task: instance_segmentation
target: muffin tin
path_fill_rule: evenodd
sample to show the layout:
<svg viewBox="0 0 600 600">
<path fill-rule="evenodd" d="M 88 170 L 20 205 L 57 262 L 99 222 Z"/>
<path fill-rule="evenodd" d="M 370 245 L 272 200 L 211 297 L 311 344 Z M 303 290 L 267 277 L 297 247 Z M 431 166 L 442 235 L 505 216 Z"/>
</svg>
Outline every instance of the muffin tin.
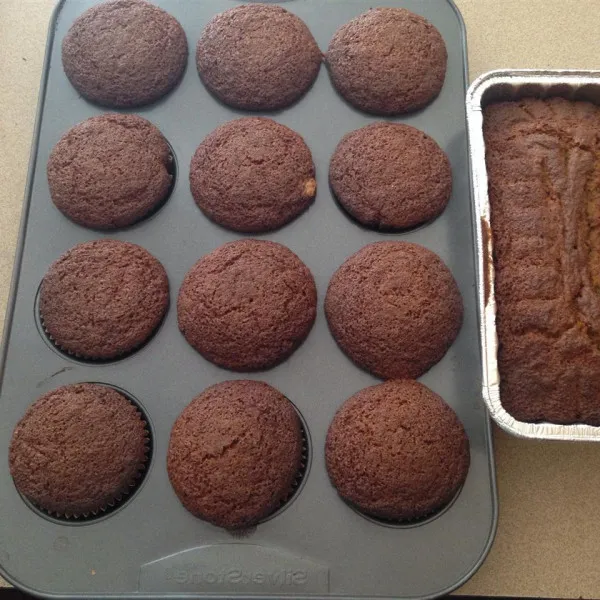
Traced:
<svg viewBox="0 0 600 600">
<path fill-rule="evenodd" d="M 428 18 L 444 36 L 449 55 L 446 82 L 439 98 L 423 111 L 392 120 L 413 125 L 431 135 L 450 156 L 455 184 L 449 206 L 439 218 L 423 227 L 405 233 L 383 234 L 361 228 L 335 203 L 328 186 L 328 162 L 343 134 L 380 119 L 355 110 L 335 93 L 324 65 L 313 88 L 294 107 L 265 114 L 301 133 L 311 150 L 317 169 L 317 199 L 307 212 L 279 231 L 254 237 L 282 242 L 298 254 L 314 274 L 319 294 L 318 319 L 307 340 L 286 362 L 272 370 L 251 374 L 230 373 L 206 361 L 189 346 L 178 330 L 174 301 L 186 271 L 202 256 L 223 243 L 244 237 L 210 223 L 193 202 L 188 184 L 189 162 L 199 142 L 219 124 L 250 113 L 230 109 L 213 98 L 201 83 L 195 68 L 194 49 L 202 28 L 213 15 L 238 3 L 233 0 L 155 0 L 183 24 L 190 47 L 189 63 L 181 85 L 159 103 L 134 111 L 157 125 L 172 146 L 177 163 L 177 177 L 171 197 L 153 216 L 127 229 L 107 234 L 84 229 L 68 221 L 50 202 L 45 167 L 52 147 L 73 124 L 106 111 L 83 100 L 68 82 L 61 66 L 60 44 L 72 21 L 95 1 L 63 0 L 57 7 L 51 25 L 12 293 L 6 323 L 2 369 L 0 444 L 4 458 L 0 465 L 0 562 L 4 577 L 31 593 L 56 597 L 227 598 L 274 597 L 315 598 L 426 598 L 445 594 L 465 581 L 479 567 L 491 544 L 496 527 L 497 509 L 489 419 L 481 399 L 480 360 L 465 115 L 466 63 L 465 33 L 460 14 L 450 0 L 388 0 L 381 5 L 404 7 Z M 465 485 L 451 505 L 429 519 L 401 525 L 368 519 L 342 502 L 327 478 L 324 461 L 325 434 L 336 409 L 353 393 L 378 381 L 352 364 L 337 347 L 328 330 L 322 307 L 328 280 L 346 258 L 366 244 L 385 238 L 418 242 L 439 254 L 453 272 L 464 298 L 465 316 L 463 328 L 445 358 L 420 379 L 450 403 L 464 424 L 471 443 L 471 466 Z M 208 385 L 234 378 L 261 379 L 278 388 L 294 403 L 306 424 L 309 466 L 297 494 L 275 515 L 244 534 L 233 534 L 196 519 L 181 506 L 169 484 L 165 465 L 170 429 L 181 410 Z M 89 521 L 66 523 L 46 517 L 23 500 L 12 483 L 6 458 L 12 430 L 29 405 L 44 393 L 66 383 L 101 382 L 122 389 L 139 403 L 153 431 L 153 455 L 145 481 L 128 501 L 109 514 Z M 167 269 L 171 288 L 171 307 L 160 329 L 146 345 L 122 360 L 98 363 L 76 360 L 56 350 L 39 329 L 36 302 L 40 282 L 50 263 L 76 243 L 106 237 L 134 242 L 151 251 Z M 283 5 L 305 21 L 324 52 L 336 28 L 371 7 L 367 0 L 290 0 Z"/>
</svg>

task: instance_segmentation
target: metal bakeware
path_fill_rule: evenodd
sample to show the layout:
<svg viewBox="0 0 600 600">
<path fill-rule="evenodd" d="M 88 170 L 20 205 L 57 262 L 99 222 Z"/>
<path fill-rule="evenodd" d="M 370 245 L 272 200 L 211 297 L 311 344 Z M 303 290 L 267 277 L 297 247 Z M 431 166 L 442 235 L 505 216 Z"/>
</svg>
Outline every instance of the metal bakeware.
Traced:
<svg viewBox="0 0 600 600">
<path fill-rule="evenodd" d="M 500 376 L 497 363 L 498 341 L 496 329 L 496 306 L 494 290 L 493 240 L 491 235 L 490 210 L 483 130 L 483 108 L 493 102 L 530 97 L 546 98 L 559 96 L 571 100 L 586 100 L 600 105 L 600 71 L 559 70 L 526 70 L 499 70 L 486 73 L 473 82 L 468 91 L 466 98 L 470 164 L 473 184 L 474 224 L 477 252 L 478 294 L 481 331 L 480 340 L 482 359 L 482 388 L 483 398 L 494 420 L 507 432 L 523 438 L 576 441 L 600 441 L 600 427 L 582 424 L 564 425 L 544 422 L 538 423 L 529 423 L 516 420 L 502 406 L 500 394 Z"/>
<path fill-rule="evenodd" d="M 227 241 L 243 237 L 209 223 L 192 200 L 188 180 L 190 160 L 200 141 L 219 124 L 249 113 L 233 110 L 217 102 L 202 85 L 194 65 L 194 47 L 203 27 L 213 15 L 236 4 L 234 0 L 154 0 L 183 24 L 190 47 L 190 61 L 180 86 L 160 102 L 136 111 L 158 126 L 172 146 L 177 162 L 177 177 L 171 197 L 155 216 L 107 236 L 143 245 L 163 263 L 170 279 L 172 305 L 159 331 L 143 348 L 124 359 L 98 365 L 74 360 L 54 350 L 35 324 L 35 297 L 48 265 L 75 243 L 106 236 L 70 223 L 50 202 L 45 166 L 52 147 L 73 124 L 106 111 L 83 100 L 67 81 L 61 65 L 60 42 L 75 18 L 98 0 L 63 0 L 58 6 L 51 25 L 18 254 L 6 328 L 0 398 L 0 560 L 4 576 L 18 586 L 36 594 L 58 598 L 366 598 L 428 598 L 444 594 L 464 582 L 485 558 L 495 531 L 497 511 L 489 417 L 480 397 L 481 380 L 465 112 L 466 60 L 464 25 L 453 3 L 446 0 L 385 0 L 384 5 L 405 7 L 430 19 L 445 38 L 449 56 L 446 82 L 440 96 L 426 109 L 398 120 L 426 130 L 449 155 L 454 174 L 453 196 L 445 213 L 427 226 L 401 234 L 382 234 L 359 227 L 337 205 L 328 189 L 328 162 L 343 134 L 377 120 L 350 107 L 335 93 L 324 66 L 308 95 L 286 110 L 266 114 L 301 133 L 310 148 L 317 168 L 318 193 L 314 206 L 283 229 L 259 237 L 281 242 L 297 253 L 315 275 L 319 298 L 318 321 L 305 342 L 285 363 L 268 371 L 249 375 L 230 373 L 202 359 L 178 332 L 174 300 L 186 271 L 203 255 Z M 383 239 L 402 239 L 421 243 L 439 254 L 452 270 L 465 300 L 464 326 L 448 354 L 421 379 L 454 407 L 466 429 L 471 445 L 471 466 L 465 485 L 451 506 L 431 519 L 399 527 L 367 519 L 342 502 L 327 478 L 324 457 L 325 434 L 334 412 L 348 396 L 378 381 L 352 364 L 338 349 L 326 326 L 322 303 L 330 277 L 346 257 L 368 243 Z M 313 457 L 302 489 L 284 510 L 241 538 L 193 517 L 181 505 L 168 482 L 166 456 L 171 426 L 182 409 L 207 386 L 226 379 L 246 377 L 265 380 L 290 398 L 304 418 Z M 82 381 L 102 382 L 123 389 L 140 403 L 151 423 L 154 443 L 152 461 L 143 485 L 127 503 L 103 518 L 77 525 L 49 519 L 24 503 L 11 481 L 6 456 L 12 430 L 29 405 L 42 394 L 61 385 Z M 323 50 L 338 27 L 371 7 L 370 0 L 289 0 L 284 6 L 305 20 Z"/>
</svg>

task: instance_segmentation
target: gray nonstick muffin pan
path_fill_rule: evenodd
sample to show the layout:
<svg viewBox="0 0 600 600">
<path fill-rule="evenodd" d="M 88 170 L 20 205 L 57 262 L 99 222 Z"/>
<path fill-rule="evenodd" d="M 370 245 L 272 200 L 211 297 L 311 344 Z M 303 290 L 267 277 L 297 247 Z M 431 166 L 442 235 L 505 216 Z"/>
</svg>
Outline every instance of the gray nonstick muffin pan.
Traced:
<svg viewBox="0 0 600 600">
<path fill-rule="evenodd" d="M 355 110 L 336 94 L 324 65 L 313 88 L 290 109 L 265 114 L 299 132 L 311 149 L 317 170 L 318 193 L 313 207 L 277 232 L 255 237 L 281 242 L 297 253 L 313 273 L 318 287 L 319 309 L 316 324 L 306 341 L 286 362 L 272 370 L 252 374 L 230 373 L 206 361 L 187 343 L 177 328 L 175 299 L 186 271 L 202 256 L 223 243 L 243 237 L 210 223 L 193 202 L 188 181 L 190 159 L 199 143 L 217 125 L 250 113 L 233 110 L 219 103 L 202 85 L 195 68 L 194 51 L 200 32 L 213 15 L 237 4 L 234 0 L 154 0 L 179 20 L 187 33 L 191 56 L 182 83 L 159 103 L 134 111 L 157 125 L 173 147 L 178 173 L 171 197 L 157 213 L 132 227 L 106 235 L 74 225 L 50 201 L 45 167 L 52 147 L 73 124 L 107 111 L 82 99 L 68 81 L 61 66 L 61 41 L 75 18 L 94 3 L 90 0 L 64 0 L 57 6 L 51 25 L 18 252 L 4 340 L 0 405 L 0 562 L 3 576 L 29 593 L 58 598 L 278 598 L 425 598 L 445 594 L 466 580 L 484 559 L 495 533 L 497 511 L 489 417 L 481 398 L 481 377 L 471 199 L 465 116 L 466 62 L 465 31 L 460 14 L 450 0 L 384 0 L 381 5 L 405 7 L 428 18 L 441 32 L 448 48 L 448 72 L 441 95 L 425 110 L 393 120 L 414 125 L 432 136 L 449 155 L 454 175 L 453 195 L 443 215 L 427 225 L 405 233 L 383 234 L 359 227 L 335 202 L 328 187 L 328 161 L 343 134 L 380 119 Z M 471 444 L 471 466 L 465 485 L 450 506 L 425 521 L 400 525 L 368 519 L 343 502 L 330 483 L 324 465 L 324 436 L 336 410 L 348 396 L 378 381 L 352 364 L 339 349 L 328 330 L 322 304 L 330 277 L 346 258 L 366 244 L 383 239 L 414 241 L 438 253 L 453 272 L 464 298 L 465 314 L 463 329 L 445 357 L 420 379 L 450 403 L 464 424 Z M 294 498 L 275 515 L 243 535 L 235 535 L 194 518 L 181 505 L 168 482 L 166 456 L 171 426 L 183 408 L 207 386 L 227 379 L 248 377 L 265 381 L 281 390 L 295 405 L 305 421 L 310 453 L 308 470 Z M 7 455 L 12 430 L 29 405 L 54 387 L 77 382 L 99 382 L 123 389 L 145 412 L 153 433 L 153 457 L 145 479 L 132 496 L 112 512 L 91 520 L 66 522 L 50 518 L 27 503 L 16 490 L 9 473 Z M 104 237 L 125 240 L 144 246 L 166 266 L 171 288 L 171 307 L 161 327 L 148 344 L 124 359 L 105 363 L 82 362 L 58 352 L 44 336 L 35 313 L 39 285 L 49 265 L 74 244 Z M 304 19 L 324 52 L 336 28 L 373 6 L 366 0 L 288 0 L 284 7 Z"/>
</svg>

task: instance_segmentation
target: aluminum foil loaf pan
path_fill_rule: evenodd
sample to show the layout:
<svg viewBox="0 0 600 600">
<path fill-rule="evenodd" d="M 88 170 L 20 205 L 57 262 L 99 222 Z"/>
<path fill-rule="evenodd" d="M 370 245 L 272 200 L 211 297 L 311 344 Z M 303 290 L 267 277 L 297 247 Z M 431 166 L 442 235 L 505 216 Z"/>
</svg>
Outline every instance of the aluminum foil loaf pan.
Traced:
<svg viewBox="0 0 600 600">
<path fill-rule="evenodd" d="M 581 100 L 600 104 L 600 71 L 554 70 L 499 70 L 485 73 L 473 82 L 467 93 L 466 106 L 474 208 L 473 212 L 476 244 L 479 312 L 480 316 L 480 342 L 482 358 L 482 392 L 483 398 L 495 422 L 509 433 L 525 438 L 576 441 L 600 441 L 600 427 L 582 424 L 564 425 L 545 422 L 529 423 L 517 420 L 506 411 L 501 402 L 500 379 L 497 357 L 499 343 L 496 328 L 496 305 L 494 285 L 493 241 L 491 233 L 490 210 L 483 130 L 483 109 L 490 103 L 530 97 L 544 98 L 560 96 L 570 100 Z"/>
</svg>

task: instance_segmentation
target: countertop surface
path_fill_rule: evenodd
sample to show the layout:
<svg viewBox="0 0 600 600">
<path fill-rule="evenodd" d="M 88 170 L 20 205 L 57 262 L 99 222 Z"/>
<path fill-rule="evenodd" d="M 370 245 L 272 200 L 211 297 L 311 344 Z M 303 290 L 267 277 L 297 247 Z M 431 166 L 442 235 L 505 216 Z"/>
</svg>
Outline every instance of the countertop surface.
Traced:
<svg viewBox="0 0 600 600">
<path fill-rule="evenodd" d="M 468 595 L 572 598 L 600 598 L 600 444 L 543 443 L 515 439 L 496 429 L 494 433 L 500 506 L 499 526 L 494 546 L 480 570 L 459 592 Z M 467 29 L 471 80 L 487 70 L 499 68 L 566 68 L 599 69 L 598 37 L 600 30 L 600 0 L 455 0 L 463 15 Z M 0 331 L 3 326 L 27 172 L 48 23 L 55 0 L 0 0 Z"/>
</svg>

